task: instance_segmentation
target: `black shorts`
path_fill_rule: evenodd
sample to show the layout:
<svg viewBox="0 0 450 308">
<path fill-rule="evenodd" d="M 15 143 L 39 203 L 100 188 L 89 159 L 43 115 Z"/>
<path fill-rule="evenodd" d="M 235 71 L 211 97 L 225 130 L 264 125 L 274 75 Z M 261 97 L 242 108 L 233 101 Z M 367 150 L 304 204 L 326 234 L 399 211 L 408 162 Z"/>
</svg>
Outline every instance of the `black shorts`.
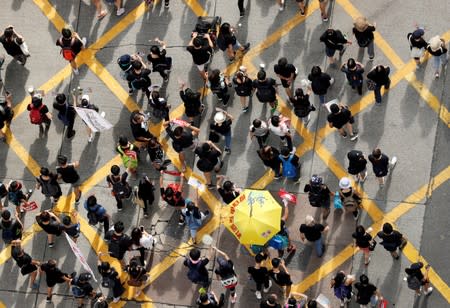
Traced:
<svg viewBox="0 0 450 308">
<path fill-rule="evenodd" d="M 287 81 L 288 80 L 282 79 L 280 79 L 283 87 L 285 88 L 289 88 L 293 85 L 292 82 L 290 86 Z M 297 76 L 296 74 L 295 74 L 293 79 L 295 80 Z"/>
<path fill-rule="evenodd" d="M 21 274 L 24 276 L 29 274 L 37 270 L 38 269 L 36 265 L 32 264 L 28 264 L 21 267 Z"/>
</svg>

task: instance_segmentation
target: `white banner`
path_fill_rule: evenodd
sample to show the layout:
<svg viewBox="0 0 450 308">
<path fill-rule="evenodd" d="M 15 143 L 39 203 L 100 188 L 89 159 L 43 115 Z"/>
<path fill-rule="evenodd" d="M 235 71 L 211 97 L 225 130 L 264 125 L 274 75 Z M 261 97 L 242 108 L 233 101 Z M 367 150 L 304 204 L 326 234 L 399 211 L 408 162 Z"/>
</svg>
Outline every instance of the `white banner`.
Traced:
<svg viewBox="0 0 450 308">
<path fill-rule="evenodd" d="M 97 282 L 97 281 L 94 274 L 92 270 L 88 264 L 87 261 L 79 248 L 75 242 L 64 232 L 66 238 L 73 252 L 82 265 L 85 270 L 89 272 L 92 276 L 95 282 Z"/>
<path fill-rule="evenodd" d="M 111 129 L 114 126 L 109 122 L 97 112 L 95 110 L 91 109 L 75 107 L 75 109 L 77 113 L 80 117 L 93 132 L 96 132 L 103 131 Z"/>
</svg>

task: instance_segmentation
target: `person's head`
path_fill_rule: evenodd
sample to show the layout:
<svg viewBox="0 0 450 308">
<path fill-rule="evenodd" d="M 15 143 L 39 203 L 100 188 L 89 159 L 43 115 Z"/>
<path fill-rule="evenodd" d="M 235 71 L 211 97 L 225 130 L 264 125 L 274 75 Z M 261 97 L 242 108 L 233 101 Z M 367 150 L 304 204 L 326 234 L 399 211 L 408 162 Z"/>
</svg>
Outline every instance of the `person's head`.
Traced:
<svg viewBox="0 0 450 308">
<path fill-rule="evenodd" d="M 318 306 L 316 300 L 312 299 L 308 301 L 307 304 L 306 308 L 317 308 Z"/>
<path fill-rule="evenodd" d="M 137 71 L 141 70 L 143 65 L 142 64 L 140 61 L 133 61 L 132 64 L 133 69 L 136 71 Z"/>
<path fill-rule="evenodd" d="M 267 298 L 267 303 L 274 306 L 277 304 L 277 296 L 274 294 L 270 294 Z"/>
<path fill-rule="evenodd" d="M 262 124 L 262 121 L 259 119 L 254 119 L 252 123 L 252 125 L 256 128 L 260 128 Z"/>
<path fill-rule="evenodd" d="M 297 308 L 297 301 L 293 295 L 291 295 L 288 299 L 285 307 L 288 308 Z"/>
<path fill-rule="evenodd" d="M 88 282 L 92 277 L 93 276 L 89 273 L 81 273 L 78 278 L 78 282 L 83 284 Z"/>
<path fill-rule="evenodd" d="M 286 158 L 287 156 L 288 158 L 291 153 L 290 147 L 289 149 L 287 146 L 283 146 L 282 148 L 281 146 L 280 152 L 282 156 Z"/>
<path fill-rule="evenodd" d="M 322 72 L 320 67 L 318 66 L 313 66 L 311 70 L 311 75 L 314 76 L 319 76 Z"/>
<path fill-rule="evenodd" d="M 365 275 L 365 274 L 361 274 L 359 279 L 361 283 L 367 285 L 369 283 L 369 279 L 368 276 Z"/>
<path fill-rule="evenodd" d="M 152 148 L 157 148 L 155 147 L 159 146 L 159 144 L 156 138 L 151 138 L 148 144 L 149 147 Z"/>
<path fill-rule="evenodd" d="M 201 95 L 201 93 L 193 91 L 192 89 L 188 88 L 186 90 L 185 88 L 185 93 L 186 97 L 190 100 L 196 100 L 200 99 Z"/>
<path fill-rule="evenodd" d="M 55 98 L 56 103 L 62 105 L 66 102 L 66 95 L 63 93 L 58 93 Z"/>
<path fill-rule="evenodd" d="M 393 232 L 393 228 L 391 224 L 387 222 L 383 224 L 382 231 L 386 234 L 391 234 Z"/>
<path fill-rule="evenodd" d="M 88 94 L 83 94 L 81 100 L 81 106 L 84 107 L 88 107 L 90 102 L 90 98 Z"/>
<path fill-rule="evenodd" d="M 44 211 L 42 212 L 41 212 L 39 216 L 41 221 L 41 222 L 45 223 L 50 222 L 51 217 L 49 213 L 50 212 Z"/>
<path fill-rule="evenodd" d="M 50 172 L 48 168 L 46 167 L 41 167 L 40 172 L 41 176 L 50 176 Z"/>
<path fill-rule="evenodd" d="M 351 182 L 349 178 L 345 177 L 344 177 L 340 179 L 339 184 L 339 188 L 343 190 L 347 190 L 351 188 Z"/>
<path fill-rule="evenodd" d="M 221 125 L 226 120 L 226 116 L 224 112 L 218 111 L 220 112 L 217 112 L 214 116 L 214 121 L 217 125 Z"/>
<path fill-rule="evenodd" d="M 369 23 L 366 17 L 360 16 L 356 18 L 354 22 L 354 26 L 357 31 L 362 32 L 366 30 L 369 25 Z"/>
<path fill-rule="evenodd" d="M 32 100 L 31 102 L 34 108 L 38 108 L 42 106 L 43 102 L 42 96 L 39 94 L 35 94 L 34 96 L 33 94 Z"/>
<path fill-rule="evenodd" d="M 382 153 L 380 149 L 379 148 L 375 148 L 372 152 L 372 154 L 375 159 L 379 159 L 380 158 Z"/>
<path fill-rule="evenodd" d="M 103 261 L 103 263 L 102 261 L 99 267 L 101 272 L 108 272 L 111 268 L 110 264 L 107 262 Z"/>
<path fill-rule="evenodd" d="M 304 92 L 302 88 L 297 88 L 295 91 L 295 96 L 298 97 L 304 97 Z"/>
<path fill-rule="evenodd" d="M 330 28 L 326 31 L 328 37 L 334 37 L 336 32 L 335 31 L 334 29 Z"/>
<path fill-rule="evenodd" d="M 12 181 L 9 186 L 9 191 L 15 192 L 21 189 L 22 185 L 20 182 L 16 181 Z"/>
<path fill-rule="evenodd" d="M 11 213 L 8 209 L 4 209 L 1 214 L 2 221 L 9 221 L 11 218 Z"/>
<path fill-rule="evenodd" d="M 288 64 L 288 62 L 286 58 L 284 57 L 280 58 L 278 61 L 278 65 L 284 67 Z"/>
<path fill-rule="evenodd" d="M 310 181 L 310 185 L 315 186 L 320 186 L 323 182 L 323 181 L 322 177 L 318 176 L 317 174 L 313 174 L 311 177 Z"/>
<path fill-rule="evenodd" d="M 173 187 L 167 187 L 165 190 L 164 194 L 166 199 L 170 199 L 169 200 L 173 198 L 175 192 L 174 191 L 172 188 Z"/>
<path fill-rule="evenodd" d="M 264 260 L 265 260 L 265 256 L 261 253 L 257 253 L 259 254 L 256 254 L 254 258 L 256 263 L 259 264 Z"/>
<path fill-rule="evenodd" d="M 241 71 L 238 71 L 235 75 L 238 80 L 242 80 L 245 76 L 245 73 Z"/>
<path fill-rule="evenodd" d="M 125 230 L 123 222 L 119 221 L 115 223 L 113 227 L 115 232 L 117 233 L 121 233 Z"/>
<path fill-rule="evenodd" d="M 356 69 L 356 62 L 353 58 L 349 58 L 347 62 L 347 65 L 348 69 L 352 70 Z"/>
<path fill-rule="evenodd" d="M 150 53 L 154 55 L 160 56 L 161 54 L 159 46 L 155 45 L 153 45 L 150 49 Z"/>
<path fill-rule="evenodd" d="M 197 37 L 196 36 L 193 40 L 193 46 L 196 48 L 200 48 L 202 46 L 202 42 L 201 38 Z"/>
<path fill-rule="evenodd" d="M 154 100 L 158 100 L 160 97 L 160 92 L 158 91 L 154 91 L 156 90 L 152 91 L 151 96 L 152 99 Z"/>
<path fill-rule="evenodd" d="M 57 160 L 59 164 L 59 165 L 64 166 L 67 164 L 68 160 L 68 158 L 64 155 L 60 154 L 59 156 L 58 154 Z"/>
<path fill-rule="evenodd" d="M 412 34 L 412 38 L 415 40 L 420 40 L 424 34 L 424 30 L 419 28 L 420 29 L 416 29 Z"/>
<path fill-rule="evenodd" d="M 4 34 L 5 38 L 9 39 L 12 38 L 14 32 L 13 27 L 9 27 L 4 30 Z"/>
<path fill-rule="evenodd" d="M 72 222 L 70 216 L 65 215 L 62 219 L 62 221 L 63 225 L 68 226 L 70 226 Z"/>
<path fill-rule="evenodd" d="M 264 81 L 266 78 L 266 73 L 265 71 L 261 69 L 261 70 L 258 71 L 257 75 L 257 79 L 260 81 Z"/>
<path fill-rule="evenodd" d="M 228 180 L 224 182 L 223 185 L 223 189 L 227 192 L 231 192 L 233 190 L 234 186 L 234 184 L 230 181 Z"/>
<path fill-rule="evenodd" d="M 377 65 L 375 69 L 376 71 L 377 72 L 384 75 L 385 73 L 386 75 L 386 68 L 382 65 Z"/>
<path fill-rule="evenodd" d="M 196 206 L 194 202 L 190 201 L 189 201 L 186 206 L 187 210 L 191 212 L 195 210 L 196 208 Z"/>
<path fill-rule="evenodd" d="M 139 266 L 139 262 L 138 258 L 134 257 L 129 261 L 129 267 L 133 269 L 133 268 L 137 268 Z"/>
<path fill-rule="evenodd" d="M 72 37 L 72 30 L 68 27 L 64 27 L 61 32 L 63 38 L 66 39 L 71 39 Z"/>
<path fill-rule="evenodd" d="M 273 258 L 271 261 L 272 267 L 274 268 L 278 268 L 280 266 L 281 260 L 280 258 Z"/>
<path fill-rule="evenodd" d="M 203 153 L 207 153 L 211 151 L 211 145 L 208 143 L 206 142 L 202 144 L 201 148 Z"/>
<path fill-rule="evenodd" d="M 338 287 L 343 283 L 344 283 L 346 276 L 344 272 L 342 271 L 341 271 L 337 273 L 333 279 L 334 281 L 334 287 Z"/>
<path fill-rule="evenodd" d="M 180 138 L 182 136 L 183 132 L 183 127 L 179 126 L 177 127 L 173 130 L 173 135 L 174 133 L 175 138 Z"/>
<path fill-rule="evenodd" d="M 417 263 L 412 263 L 409 268 L 405 268 L 405 270 L 406 274 L 411 275 L 415 273 L 420 272 L 421 268 L 423 267 L 423 263 L 421 262 L 415 262 Z"/>
<path fill-rule="evenodd" d="M 314 217 L 310 215 L 307 215 L 305 219 L 305 223 L 307 226 L 311 226 L 315 224 Z"/>
<path fill-rule="evenodd" d="M 191 261 L 195 261 L 194 262 L 199 260 L 201 255 L 201 253 L 199 249 L 195 248 L 194 248 L 192 249 L 191 249 L 189 253 L 189 259 L 190 257 Z"/>
<path fill-rule="evenodd" d="M 122 147 L 127 147 L 129 144 L 127 137 L 123 136 L 119 136 L 119 145 Z"/>
<path fill-rule="evenodd" d="M 277 115 L 273 115 L 270 120 L 272 125 L 276 127 L 278 127 L 280 123 L 280 117 Z"/>
<path fill-rule="evenodd" d="M 113 165 L 110 170 L 112 175 L 117 176 L 120 174 L 120 167 L 117 165 Z"/>
<path fill-rule="evenodd" d="M 208 75 L 208 79 L 212 85 L 217 84 L 220 82 L 220 78 L 221 72 L 219 69 L 213 69 Z"/>
<path fill-rule="evenodd" d="M 144 117 L 139 111 L 135 111 L 133 114 L 132 119 L 133 122 L 139 124 L 143 122 L 144 121 Z"/>
<path fill-rule="evenodd" d="M 49 259 L 46 263 L 49 268 L 52 269 L 56 268 L 57 261 L 54 259 Z"/>
<path fill-rule="evenodd" d="M 336 104 L 332 104 L 330 107 L 330 109 L 331 113 L 336 114 L 340 112 L 340 109 L 338 105 Z"/>
<path fill-rule="evenodd" d="M 222 24 L 220 28 L 220 32 L 218 33 L 223 34 L 231 34 L 231 27 L 229 23 L 226 22 Z"/>
<path fill-rule="evenodd" d="M 93 207 L 97 204 L 97 200 L 95 196 L 96 195 L 90 195 L 87 199 L 86 201 L 88 206 L 89 207 Z"/>
<path fill-rule="evenodd" d="M 355 230 L 358 235 L 362 235 L 365 234 L 366 230 L 365 229 L 362 225 L 358 225 L 356 228 L 356 230 Z"/>
<path fill-rule="evenodd" d="M 201 293 L 199 297 L 199 301 L 203 304 L 207 304 L 209 302 L 209 298 L 208 293 L 204 292 L 205 293 Z"/>
<path fill-rule="evenodd" d="M 131 238 L 133 242 L 139 244 L 139 242 L 142 236 L 142 232 L 140 228 L 136 227 L 132 229 L 131 234 Z"/>
</svg>

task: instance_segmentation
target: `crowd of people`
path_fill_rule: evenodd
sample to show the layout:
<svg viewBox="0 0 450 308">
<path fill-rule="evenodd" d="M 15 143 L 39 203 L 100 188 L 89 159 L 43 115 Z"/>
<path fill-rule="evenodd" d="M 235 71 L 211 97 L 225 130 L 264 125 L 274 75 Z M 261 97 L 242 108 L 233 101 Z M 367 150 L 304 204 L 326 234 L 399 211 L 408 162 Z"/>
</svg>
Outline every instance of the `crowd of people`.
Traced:
<svg viewBox="0 0 450 308">
<path fill-rule="evenodd" d="M 249 140 L 257 139 L 258 147 L 257 153 L 266 167 L 273 172 L 274 179 L 286 178 L 296 184 L 300 183 L 301 156 L 296 155 L 289 118 L 280 114 L 278 104 L 278 80 L 295 115 L 307 126 L 312 112 L 320 108 L 328 113 L 327 120 L 330 128 L 336 128 L 342 137 L 356 142 L 359 136 L 353 125 L 356 121 L 347 105 L 338 102 L 326 103 L 326 96 L 335 79 L 318 65 L 313 65 L 310 73 L 300 86 L 294 86 L 299 69 L 285 57 L 279 58 L 272 72 L 262 63 L 255 79 L 249 77 L 246 66 L 242 66 L 230 77 L 210 67 L 216 47 L 224 52 L 230 64 L 235 62 L 250 49 L 250 43 L 240 44 L 236 31 L 228 22 L 205 20 L 203 24 L 197 25 L 186 48 L 199 72 L 199 76 L 224 108 L 215 108 L 212 124 L 205 124 L 201 119 L 204 109 L 203 94 L 180 83 L 179 96 L 184 106 L 184 120 L 170 117 L 171 106 L 162 95 L 160 89 L 168 84 L 173 60 L 167 53 L 167 43 L 157 39 L 145 57 L 140 54 L 124 54 L 118 60 L 121 76 L 127 84 L 130 95 L 142 90 L 148 100 L 150 113 L 140 109 L 132 112 L 129 123 L 133 141 L 123 134 L 117 138 L 116 151 L 121 158 L 123 167 L 114 164 L 105 180 L 116 202 L 118 216 L 115 221 L 94 194 L 81 191 L 80 161 L 71 161 L 63 154 L 58 154 L 56 170 L 41 166 L 34 188 L 52 201 L 52 209 L 39 212 L 34 219 L 46 234 L 48 248 L 54 247 L 58 237 L 65 233 L 75 242 L 80 235 L 80 214 L 86 217 L 91 226 L 103 225 L 103 236 L 108 245 L 108 256 L 117 260 L 121 268 L 116 270 L 105 258 L 105 253 L 98 254 L 98 271 L 102 278 L 101 286 L 109 291 L 109 295 L 96 292 L 91 273 L 66 273 L 57 267 L 57 260 L 38 261 L 25 252 L 21 244 L 25 215 L 33 189 L 26 190 L 19 179 L 0 184 L 1 229 L 3 242 L 12 245 L 11 254 L 22 274 L 30 276 L 29 285 L 34 290 L 39 288 L 38 274 L 45 277 L 47 288 L 47 302 L 52 302 L 53 286 L 67 282 L 80 308 L 89 297 L 97 307 L 107 307 L 109 301 L 118 302 L 125 291 L 122 270 L 127 273 L 126 284 L 134 289 L 133 297 L 139 297 L 148 278 L 147 253 L 157 242 L 144 225 L 133 227 L 129 236 L 120 214 L 127 199 L 133 198 L 143 209 L 144 219 L 148 218 L 155 203 L 157 184 L 145 174 L 140 174 L 142 153 L 148 153 L 151 165 L 159 174 L 160 199 L 176 211 L 179 226 L 187 225 L 192 245 L 199 244 L 197 232 L 210 215 L 209 211 L 200 209 L 197 200 L 192 200 L 185 192 L 184 176 L 191 166 L 185 156 L 192 151 L 196 158 L 195 167 L 203 173 L 206 189 L 216 189 L 225 206 L 242 193 L 231 180 L 220 174 L 224 164 L 223 156 L 232 153 L 233 120 L 248 113 L 254 93 L 259 102 L 270 107 L 270 118 L 249 119 L 249 131 Z M 364 200 L 352 181 L 362 183 L 367 179 L 367 160 L 361 150 L 352 150 L 347 154 L 349 177 L 340 178 L 337 191 L 331 191 L 321 176 L 314 174 L 303 188 L 312 207 L 320 208 L 320 222 L 308 214 L 299 228 L 299 239 L 314 246 L 317 257 L 322 257 L 326 250 L 324 237 L 329 229 L 327 220 L 332 208 L 351 214 L 357 225 L 352 237 L 355 245 L 364 255 L 364 265 L 368 266 L 377 243 L 371 234 L 372 230 L 358 223 Z M 248 267 L 248 274 L 256 285 L 255 295 L 261 307 L 319 307 L 320 301 L 291 291 L 292 280 L 283 258 L 286 249 L 289 255 L 295 254 L 294 237 L 286 225 L 289 210 L 287 201 L 283 200 L 284 206 L 277 241 L 270 241 L 264 246 L 253 245 L 255 265 Z M 239 281 L 233 262 L 226 252 L 212 245 L 206 257 L 198 247 L 192 248 L 184 260 L 189 281 L 200 286 L 198 307 L 222 307 L 227 299 L 223 293 L 218 297 L 210 288 L 211 280 L 207 267 L 213 253 L 217 256 L 214 274 L 228 292 L 231 304 L 238 302 L 237 288 Z M 373 91 L 376 104 L 382 104 L 382 88 L 388 91 L 390 84 L 390 67 L 379 64 L 366 73 L 364 65 L 353 58 L 341 61 L 346 49 L 353 42 L 338 30 L 330 27 L 317 39 L 324 43 L 330 71 L 343 61 L 340 69 L 345 75 L 349 85 L 360 95 L 364 95 L 364 81 L 367 77 L 367 89 Z M 39 127 L 40 136 L 47 135 L 55 112 L 64 126 L 67 140 L 75 136 L 74 123 L 77 116 L 76 107 L 99 112 L 99 108 L 90 101 L 90 96 L 77 90 L 69 95 L 62 93 L 56 95 L 52 112 L 45 103 L 43 94 L 31 88 L 28 109 L 30 123 Z M 342 307 L 353 298 L 353 287 L 357 292 L 354 300 L 362 307 L 374 307 L 384 301 L 381 291 L 363 273 L 356 282 L 355 276 L 339 271 L 331 281 L 331 286 Z M 419 27 L 406 36 L 412 56 L 419 70 L 425 51 L 432 56 L 436 79 L 448 61 L 446 43 L 437 35 L 426 41 L 424 29 Z M 64 59 L 69 62 L 75 75 L 80 73 L 75 59 L 86 48 L 87 40 L 69 27 L 64 27 L 56 43 Z M 24 66 L 30 54 L 24 38 L 9 25 L 0 37 L 0 41 L 9 55 Z M 430 294 L 433 289 L 428 278 L 428 267 L 418 261 L 406 269 L 408 287 L 418 296 Z M 406 238 L 387 221 L 375 236 L 383 241 L 379 244 L 396 260 L 407 243 Z M 369 61 L 374 61 L 374 33 L 377 27 L 362 16 L 354 20 L 353 32 L 357 45 L 368 51 Z M 368 157 L 381 190 L 397 162 L 396 156 L 390 158 L 377 146 Z M 149 121 L 150 117 L 162 123 L 181 164 L 179 171 L 174 171 L 158 136 L 151 134 Z M 58 215 L 53 210 L 62 195 L 61 183 L 69 184 L 74 190 L 76 207 L 84 197 L 83 210 L 72 209 L 70 213 Z M 12 93 L 5 92 L 5 99 L 0 105 L 0 128 L 8 127 L 14 118 Z M 226 110 L 231 98 L 231 87 L 240 100 L 242 115 L 234 115 Z M 328 21 L 327 0 L 319 0 L 322 22 Z M 99 20 L 107 14 L 100 0 L 93 0 Z M 283 304 L 276 294 L 269 293 L 273 282 L 283 289 Z M 208 140 L 199 141 L 197 137 L 201 128 L 208 126 Z M 125 12 L 122 0 L 110 1 L 115 4 L 118 17 Z M 152 86 L 152 75 L 155 71 L 162 79 L 162 86 Z M 297 0 L 300 15 L 306 15 L 306 1 Z M 89 144 L 94 139 L 92 128 L 85 123 Z M 177 176 L 180 180 L 167 183 L 164 178 L 167 173 Z M 245 16 L 244 1 L 238 0 L 240 17 Z M 310 101 L 312 94 L 317 95 L 319 104 L 315 105 Z M 279 137 L 280 146 L 272 143 L 271 135 Z M 284 0 L 277 0 L 281 12 L 285 7 Z M 272 257 L 270 246 L 279 252 L 277 257 Z M 0 130 L 0 139 L 6 142 L 6 135 Z M 164 7 L 169 8 L 169 0 L 164 0 Z M 14 212 L 7 208 L 8 204 L 14 205 Z M 6 59 L 1 56 L 0 67 Z M 334 58 L 337 50 L 340 58 Z"/>
</svg>

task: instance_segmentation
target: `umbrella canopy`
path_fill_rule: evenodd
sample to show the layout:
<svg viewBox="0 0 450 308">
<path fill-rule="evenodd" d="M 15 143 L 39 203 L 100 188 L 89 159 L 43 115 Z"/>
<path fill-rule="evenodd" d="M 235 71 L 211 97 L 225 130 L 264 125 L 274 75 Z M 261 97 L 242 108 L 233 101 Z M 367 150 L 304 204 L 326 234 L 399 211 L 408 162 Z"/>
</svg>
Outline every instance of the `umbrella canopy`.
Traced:
<svg viewBox="0 0 450 308">
<path fill-rule="evenodd" d="M 245 189 L 239 196 L 228 205 L 228 216 L 226 219 L 225 225 L 242 244 L 264 245 L 271 238 L 280 231 L 280 224 L 282 208 L 273 197 L 269 191 Z"/>
</svg>

